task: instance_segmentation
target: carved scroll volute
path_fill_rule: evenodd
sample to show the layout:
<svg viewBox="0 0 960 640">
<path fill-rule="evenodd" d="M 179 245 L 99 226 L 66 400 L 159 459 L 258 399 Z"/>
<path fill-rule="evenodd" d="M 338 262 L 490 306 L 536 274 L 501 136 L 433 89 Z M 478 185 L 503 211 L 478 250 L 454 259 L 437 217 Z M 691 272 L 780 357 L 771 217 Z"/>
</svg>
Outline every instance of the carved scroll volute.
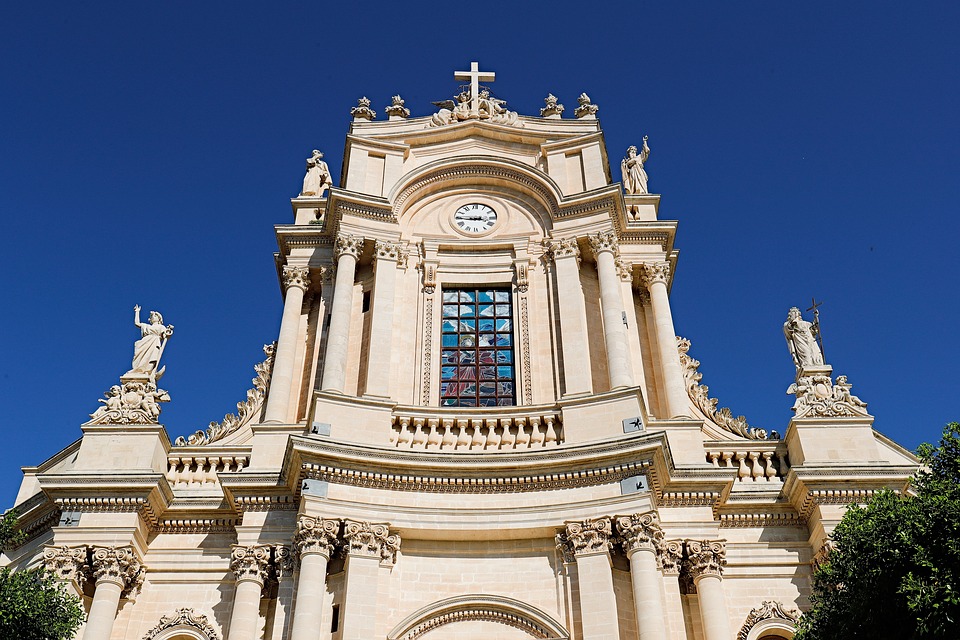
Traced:
<svg viewBox="0 0 960 640">
<path fill-rule="evenodd" d="M 371 523 L 349 520 L 344 520 L 344 540 L 347 553 L 351 555 L 378 557 L 382 563 L 391 564 L 396 563 L 396 556 L 401 542 L 399 534 L 391 533 L 388 523 Z"/>
<path fill-rule="evenodd" d="M 661 528 L 658 516 L 656 512 L 641 513 L 616 517 L 616 528 L 619 535 L 624 552 L 628 557 L 633 553 L 640 550 L 646 550 L 658 554 L 664 543 L 664 534 Z"/>
<path fill-rule="evenodd" d="M 727 562 L 725 556 L 725 543 L 721 541 L 708 541 L 686 540 L 687 558 L 687 568 L 694 583 L 703 577 L 722 577 L 723 569 Z"/>
<path fill-rule="evenodd" d="M 587 555 L 608 552 L 611 546 L 612 527 L 609 518 L 599 518 L 567 523 L 564 534 L 566 541 L 574 555 Z"/>
<path fill-rule="evenodd" d="M 308 516 L 301 516 L 298 521 L 294 542 L 298 551 L 301 556 L 308 554 L 318 554 L 323 555 L 329 559 L 338 543 L 338 536 L 341 524 L 338 519 L 325 519 Z"/>
<path fill-rule="evenodd" d="M 97 584 L 104 582 L 111 582 L 120 586 L 124 593 L 124 597 L 132 599 L 139 590 L 144 578 L 145 570 L 133 548 L 128 546 L 121 547 L 91 547 L 91 561 L 94 577 Z"/>
<path fill-rule="evenodd" d="M 59 547 L 51 546 L 45 547 L 43 553 L 44 565 L 47 570 L 61 580 L 74 583 L 80 588 L 87 581 L 90 568 L 88 561 L 88 547 L 84 545 L 74 547 L 64 546 Z"/>
<path fill-rule="evenodd" d="M 234 545 L 231 554 L 231 569 L 234 573 L 238 582 L 246 580 L 258 582 L 261 586 L 270 579 L 271 546 L 267 545 L 254 545 L 248 546 Z"/>
<path fill-rule="evenodd" d="M 666 542 L 662 545 L 659 561 L 664 574 L 676 576 L 680 575 L 682 567 L 684 546 L 682 540 L 671 540 Z"/>
</svg>

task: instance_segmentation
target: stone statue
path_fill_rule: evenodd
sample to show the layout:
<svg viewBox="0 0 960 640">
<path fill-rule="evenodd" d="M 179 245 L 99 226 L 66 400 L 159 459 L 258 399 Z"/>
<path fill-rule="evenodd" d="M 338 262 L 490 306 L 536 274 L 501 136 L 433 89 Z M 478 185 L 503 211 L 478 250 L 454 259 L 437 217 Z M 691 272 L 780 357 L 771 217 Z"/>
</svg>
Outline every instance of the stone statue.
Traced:
<svg viewBox="0 0 960 640">
<path fill-rule="evenodd" d="M 798 372 L 805 366 L 820 366 L 824 364 L 822 353 L 816 340 L 817 328 L 814 324 L 803 320 L 799 309 L 794 307 L 789 310 L 787 321 L 782 326 L 789 350 L 797 368 Z"/>
<path fill-rule="evenodd" d="M 647 143 L 649 136 L 643 136 L 643 146 L 639 154 L 636 146 L 631 145 L 627 150 L 627 156 L 621 161 L 622 178 L 625 191 L 629 194 L 648 194 L 647 184 L 648 177 L 644 169 L 644 164 L 649 157 L 650 149 Z"/>
<path fill-rule="evenodd" d="M 141 331 L 141 338 L 134 344 L 134 354 L 132 368 L 126 375 L 137 374 L 146 374 L 152 382 L 162 377 L 163 369 L 158 369 L 159 362 L 167 341 L 172 336 L 174 329 L 173 325 L 164 326 L 162 315 L 156 311 L 151 311 L 149 317 L 149 324 L 140 321 L 141 306 L 135 304 L 135 324 Z"/>
<path fill-rule="evenodd" d="M 328 165 L 322 160 L 323 155 L 319 150 L 313 149 L 311 157 L 306 160 L 306 171 L 300 196 L 311 196 L 322 197 L 326 189 L 332 186 L 332 182 Z"/>
</svg>

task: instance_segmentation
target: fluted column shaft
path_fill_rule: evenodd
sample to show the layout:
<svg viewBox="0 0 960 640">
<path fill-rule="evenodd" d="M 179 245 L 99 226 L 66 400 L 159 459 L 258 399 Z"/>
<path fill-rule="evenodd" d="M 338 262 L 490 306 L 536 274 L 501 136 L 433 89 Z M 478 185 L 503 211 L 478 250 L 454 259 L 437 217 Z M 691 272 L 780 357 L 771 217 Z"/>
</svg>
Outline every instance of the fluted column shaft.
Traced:
<svg viewBox="0 0 960 640">
<path fill-rule="evenodd" d="M 377 241 L 375 249 L 375 275 L 372 308 L 373 315 L 371 320 L 367 376 L 365 395 L 385 398 L 389 397 L 391 377 L 392 334 L 394 321 L 394 302 L 396 294 L 396 281 L 397 263 L 400 256 L 400 246 L 395 243 Z"/>
<path fill-rule="evenodd" d="M 309 285 L 309 269 L 305 267 L 293 267 L 287 266 L 283 268 L 282 278 L 285 289 L 284 304 L 280 330 L 276 349 L 264 421 L 268 422 L 285 423 L 289 421 L 289 407 L 296 366 L 296 352 L 304 294 Z"/>
<path fill-rule="evenodd" d="M 327 343 L 321 387 L 322 391 L 344 393 L 347 359 L 349 351 L 349 340 L 353 301 L 354 285 L 357 262 L 363 245 L 363 238 L 346 235 L 342 235 L 337 238 L 336 251 L 337 263 L 334 294 L 327 337 Z"/>
<path fill-rule="evenodd" d="M 83 640 L 110 640 L 123 588 L 122 582 L 109 579 L 97 580 L 93 599 L 84 632 Z"/>
<path fill-rule="evenodd" d="M 237 545 L 233 547 L 231 562 L 231 567 L 237 578 L 229 630 L 228 640 L 256 640 L 259 624 L 260 600 L 263 587 L 268 574 L 271 551 L 267 545 L 257 545 L 246 547 Z"/>
<path fill-rule="evenodd" d="M 294 540 L 300 554 L 300 570 L 297 584 L 296 601 L 290 640 L 319 640 L 321 627 L 323 598 L 325 591 L 327 565 L 335 545 L 340 526 L 339 520 L 326 520 L 302 515 L 298 522 L 298 530 Z"/>
<path fill-rule="evenodd" d="M 617 247 L 616 234 L 611 231 L 593 235 L 589 239 L 595 253 L 599 282 L 605 346 L 610 384 L 612 389 L 634 386 L 634 382 L 624 321 L 624 308 L 620 290 L 620 280 L 616 270 L 615 255 Z"/>
<path fill-rule="evenodd" d="M 579 250 L 576 239 L 565 239 L 554 242 L 550 248 L 554 262 L 557 287 L 564 389 L 564 395 L 575 395 L 592 393 L 592 383 L 584 298 L 580 282 L 579 267 Z"/>
<path fill-rule="evenodd" d="M 689 414 L 687 394 L 677 348 L 676 335 L 667 290 L 667 279 L 669 275 L 669 263 L 664 263 L 645 264 L 645 281 L 649 291 L 654 323 L 662 379 L 666 392 L 666 418 L 680 417 Z"/>
</svg>

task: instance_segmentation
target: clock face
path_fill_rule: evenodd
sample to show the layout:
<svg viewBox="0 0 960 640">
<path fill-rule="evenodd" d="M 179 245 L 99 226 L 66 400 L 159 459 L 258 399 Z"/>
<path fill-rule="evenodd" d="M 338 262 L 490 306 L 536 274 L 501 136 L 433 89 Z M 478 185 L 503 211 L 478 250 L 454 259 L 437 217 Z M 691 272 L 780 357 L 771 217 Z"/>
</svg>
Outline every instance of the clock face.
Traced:
<svg viewBox="0 0 960 640">
<path fill-rule="evenodd" d="M 454 221 L 459 229 L 468 233 L 481 233 L 490 230 L 495 224 L 497 220 L 497 213 L 490 207 L 484 204 L 472 203 L 461 207 L 454 213 Z"/>
</svg>

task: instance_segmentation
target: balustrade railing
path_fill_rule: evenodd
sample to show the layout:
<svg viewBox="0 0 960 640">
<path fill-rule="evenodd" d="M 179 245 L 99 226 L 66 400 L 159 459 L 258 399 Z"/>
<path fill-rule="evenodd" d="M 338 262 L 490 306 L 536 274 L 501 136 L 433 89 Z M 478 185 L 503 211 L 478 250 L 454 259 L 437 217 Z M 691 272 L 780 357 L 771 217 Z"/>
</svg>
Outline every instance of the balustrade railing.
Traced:
<svg viewBox="0 0 960 640">
<path fill-rule="evenodd" d="M 775 442 L 770 446 L 758 446 L 752 443 L 746 447 L 718 447 L 708 446 L 706 453 L 706 461 L 718 468 L 735 468 L 737 472 L 736 476 L 738 482 L 782 482 L 789 469 L 789 463 L 786 451 L 782 449 L 778 449 Z"/>
<path fill-rule="evenodd" d="M 559 412 L 552 410 L 531 411 L 526 407 L 527 411 L 485 412 L 477 415 L 470 415 L 441 409 L 436 411 L 410 410 L 397 409 L 393 415 L 390 443 L 397 448 L 408 449 L 463 451 L 484 451 L 537 449 L 555 446 L 563 442 L 562 420 Z"/>
<path fill-rule="evenodd" d="M 217 476 L 218 472 L 238 472 L 243 470 L 249 462 L 249 456 L 209 455 L 211 456 L 176 455 L 168 457 L 168 469 L 166 476 L 171 485 L 175 488 L 199 488 L 207 484 L 214 484 L 218 482 Z"/>
</svg>

